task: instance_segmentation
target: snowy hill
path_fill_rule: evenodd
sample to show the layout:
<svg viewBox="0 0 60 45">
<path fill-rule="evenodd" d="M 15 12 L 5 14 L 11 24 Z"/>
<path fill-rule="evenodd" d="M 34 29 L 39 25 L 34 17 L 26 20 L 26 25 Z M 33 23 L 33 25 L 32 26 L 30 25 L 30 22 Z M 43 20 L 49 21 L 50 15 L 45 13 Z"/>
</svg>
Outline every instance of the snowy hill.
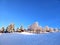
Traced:
<svg viewBox="0 0 60 45">
<path fill-rule="evenodd" d="M 53 33 L 41 34 L 33 34 L 27 33 L 23 32 L 25 33 L 6 33 L 0 34 L 0 45 L 60 45 L 60 33 L 55 33 L 57 32 Z"/>
</svg>

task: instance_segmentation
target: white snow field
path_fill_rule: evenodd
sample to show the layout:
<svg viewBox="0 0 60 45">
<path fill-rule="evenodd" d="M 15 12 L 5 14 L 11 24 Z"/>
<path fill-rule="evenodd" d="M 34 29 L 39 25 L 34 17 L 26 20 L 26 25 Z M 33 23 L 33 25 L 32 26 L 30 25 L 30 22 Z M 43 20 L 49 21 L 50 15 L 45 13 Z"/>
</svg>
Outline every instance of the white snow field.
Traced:
<svg viewBox="0 0 60 45">
<path fill-rule="evenodd" d="M 22 33 L 5 33 L 1 34 L 0 32 L 0 45 L 60 45 L 60 33 L 58 32 L 52 33 L 40 34 L 34 34 L 30 33 L 32 34 L 24 32 Z"/>
</svg>

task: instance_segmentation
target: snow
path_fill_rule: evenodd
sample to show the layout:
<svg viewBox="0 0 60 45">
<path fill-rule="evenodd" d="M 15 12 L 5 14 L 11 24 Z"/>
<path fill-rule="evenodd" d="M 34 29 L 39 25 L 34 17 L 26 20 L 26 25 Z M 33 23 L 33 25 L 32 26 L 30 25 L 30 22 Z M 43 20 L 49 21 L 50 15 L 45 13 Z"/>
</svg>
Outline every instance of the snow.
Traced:
<svg viewBox="0 0 60 45">
<path fill-rule="evenodd" d="M 1 33 L 0 33 L 1 36 L 3 34 Z"/>
<path fill-rule="evenodd" d="M 33 35 L 33 33 L 23 32 L 21 32 L 21 34 L 28 35 Z"/>
<path fill-rule="evenodd" d="M 0 33 L 0 45 L 60 45 L 60 32 L 51 33 L 41 34 L 35 34 L 24 32 L 20 33 Z"/>
</svg>

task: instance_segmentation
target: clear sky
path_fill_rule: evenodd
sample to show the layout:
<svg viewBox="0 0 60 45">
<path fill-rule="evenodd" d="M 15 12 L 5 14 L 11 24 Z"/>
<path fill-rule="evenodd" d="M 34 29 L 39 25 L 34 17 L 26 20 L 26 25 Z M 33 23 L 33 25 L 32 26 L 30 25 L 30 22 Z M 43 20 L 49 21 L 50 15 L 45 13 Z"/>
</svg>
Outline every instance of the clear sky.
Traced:
<svg viewBox="0 0 60 45">
<path fill-rule="evenodd" d="M 50 27 L 54 27 L 55 29 L 55 27 L 60 28 L 60 0 L 0 0 L 0 28 L 2 26 L 6 26 L 11 23 L 14 23 L 16 27 L 19 27 L 20 25 L 24 25 L 25 28 L 29 25 L 37 21 L 39 22 L 39 25 L 43 26 L 43 27 L 47 25 Z"/>
</svg>

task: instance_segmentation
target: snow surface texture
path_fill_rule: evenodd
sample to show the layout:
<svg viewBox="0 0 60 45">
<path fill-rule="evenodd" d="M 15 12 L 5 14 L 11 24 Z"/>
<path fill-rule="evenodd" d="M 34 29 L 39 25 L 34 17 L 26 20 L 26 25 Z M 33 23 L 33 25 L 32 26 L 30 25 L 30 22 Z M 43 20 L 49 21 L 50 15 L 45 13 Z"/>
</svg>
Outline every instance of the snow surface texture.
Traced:
<svg viewBox="0 0 60 45">
<path fill-rule="evenodd" d="M 0 45 L 60 45 L 60 33 L 56 33 L 55 31 L 55 33 L 51 33 L 41 34 L 32 34 L 24 32 L 25 33 L 6 33 L 0 34 Z"/>
</svg>

